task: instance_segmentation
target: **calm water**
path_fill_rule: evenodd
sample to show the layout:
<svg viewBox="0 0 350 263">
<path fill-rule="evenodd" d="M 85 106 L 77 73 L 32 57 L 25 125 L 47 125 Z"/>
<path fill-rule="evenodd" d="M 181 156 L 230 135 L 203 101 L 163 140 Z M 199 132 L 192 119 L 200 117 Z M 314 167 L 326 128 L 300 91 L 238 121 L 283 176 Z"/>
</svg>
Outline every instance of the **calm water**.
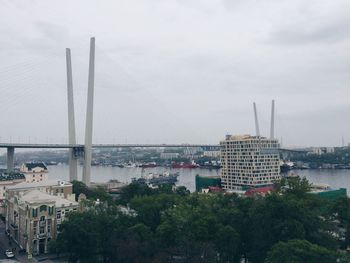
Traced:
<svg viewBox="0 0 350 263">
<path fill-rule="evenodd" d="M 209 176 L 220 175 L 220 170 L 196 169 L 173 169 L 161 167 L 143 169 L 141 168 L 124 168 L 114 167 L 92 166 L 91 171 L 91 181 L 96 182 L 106 182 L 111 179 L 116 179 L 120 181 L 120 182 L 129 183 L 131 182 L 131 178 L 136 177 L 141 177 L 142 174 L 155 173 L 161 173 L 165 171 L 175 172 L 179 172 L 180 176 L 179 174 L 177 185 L 182 185 L 187 187 L 191 192 L 195 190 L 195 175 L 199 174 L 203 176 Z M 69 169 L 68 165 L 59 165 L 55 166 L 49 166 L 49 179 L 59 179 L 68 180 L 69 174 Z M 81 180 L 82 170 L 82 166 L 78 168 L 78 174 Z"/>
<path fill-rule="evenodd" d="M 151 173 L 149 172 L 157 173 L 162 172 L 168 169 L 160 167 L 147 169 L 135 168 L 102 167 L 93 166 L 91 170 L 92 181 L 97 182 L 105 182 L 111 179 L 116 179 L 121 182 L 130 183 L 132 177 L 140 177 L 144 173 Z M 348 196 L 350 192 L 350 170 L 328 170 L 325 169 L 321 170 L 293 170 L 293 172 L 303 177 L 305 177 L 311 182 L 317 184 L 327 184 L 335 188 L 347 188 Z M 177 185 L 182 185 L 187 187 L 191 191 L 195 191 L 195 175 L 198 174 L 202 176 L 215 176 L 220 175 L 220 170 L 196 169 L 169 169 L 174 172 L 178 171 L 180 175 L 178 181 Z M 61 165 L 57 166 L 49 166 L 49 179 L 61 179 L 68 180 L 68 176 L 69 170 L 67 165 Z M 78 173 L 81 177 L 82 171 L 82 167 L 79 167 Z"/>
<path fill-rule="evenodd" d="M 179 175 L 177 185 L 182 185 L 187 187 L 192 193 L 195 189 L 195 175 L 198 174 L 202 176 L 220 176 L 220 170 L 196 169 L 172 169 L 160 167 L 144 169 L 140 168 L 130 168 L 108 167 L 92 166 L 91 173 L 92 181 L 97 182 L 106 182 L 111 179 L 115 179 L 125 183 L 130 183 L 133 177 L 139 177 L 143 174 L 152 173 L 160 173 L 166 171 L 175 172 L 179 172 Z M 296 170 L 290 171 L 308 179 L 311 182 L 317 184 L 327 184 L 334 188 L 347 188 L 348 195 L 350 196 L 350 170 L 317 169 L 315 170 Z M 59 165 L 55 166 L 49 166 L 49 179 L 55 179 L 68 180 L 69 174 L 69 169 L 68 165 Z M 78 174 L 81 180 L 82 169 L 82 165 L 78 169 Z M 0 167 L 1 169 L 6 167 Z"/>
</svg>

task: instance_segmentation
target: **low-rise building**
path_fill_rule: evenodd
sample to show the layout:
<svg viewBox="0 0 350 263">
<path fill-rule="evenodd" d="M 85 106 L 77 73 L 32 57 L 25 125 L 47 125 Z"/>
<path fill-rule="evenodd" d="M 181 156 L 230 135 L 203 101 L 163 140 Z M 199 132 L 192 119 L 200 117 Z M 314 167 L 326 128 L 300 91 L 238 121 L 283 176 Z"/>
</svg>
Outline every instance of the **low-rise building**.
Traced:
<svg viewBox="0 0 350 263">
<path fill-rule="evenodd" d="M 69 182 L 62 180 L 54 181 L 56 180 L 49 180 L 45 181 L 29 183 L 25 182 L 19 183 L 15 185 L 7 187 L 8 191 L 21 192 L 37 189 L 52 195 L 62 196 L 65 198 L 70 198 L 71 195 L 73 195 L 72 188 L 72 184 Z"/>
<path fill-rule="evenodd" d="M 48 175 L 48 170 L 46 165 L 42 162 L 29 162 L 21 165 L 20 170 L 20 172 L 24 174 L 26 179 L 27 184 L 28 183 L 33 182 L 37 182 L 46 181 L 48 178 L 47 173 Z"/>
<path fill-rule="evenodd" d="M 5 209 L 4 211 L 5 203 L 5 195 L 7 187 L 18 184 L 18 183 L 25 182 L 25 177 L 23 174 L 16 172 L 0 172 L 0 214 L 3 215 L 5 214 Z"/>
<path fill-rule="evenodd" d="M 204 151 L 203 154 L 203 156 L 208 157 L 219 158 L 221 154 L 221 151 Z"/>
<path fill-rule="evenodd" d="M 30 184 L 26 183 L 27 187 L 22 184 L 9 187 L 6 192 L 6 228 L 13 239 L 22 249 L 26 249 L 28 254 L 39 254 L 48 252 L 48 244 L 51 240 L 56 238 L 58 232 L 61 224 L 68 213 L 79 209 L 79 204 L 75 200 L 75 195 L 71 194 L 72 186 L 70 183 L 70 191 L 65 191 L 62 181 L 56 183 L 59 188 L 56 188 L 52 185 L 45 185 L 38 183 L 36 187 L 34 182 Z M 62 189 L 64 190 L 56 193 L 55 189 Z"/>
</svg>

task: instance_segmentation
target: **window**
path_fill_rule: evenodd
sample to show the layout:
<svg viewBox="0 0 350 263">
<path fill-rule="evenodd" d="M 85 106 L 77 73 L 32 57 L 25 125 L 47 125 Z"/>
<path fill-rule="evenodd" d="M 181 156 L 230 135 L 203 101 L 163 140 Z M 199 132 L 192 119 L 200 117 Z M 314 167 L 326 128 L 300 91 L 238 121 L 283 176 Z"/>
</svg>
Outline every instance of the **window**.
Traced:
<svg viewBox="0 0 350 263">
<path fill-rule="evenodd" d="M 38 208 L 36 208 L 34 209 L 33 207 L 32 212 L 32 217 L 37 217 L 38 213 Z"/>
<path fill-rule="evenodd" d="M 45 221 L 45 216 L 41 216 L 40 219 L 40 221 Z"/>
<path fill-rule="evenodd" d="M 46 205 L 42 205 L 41 207 L 40 205 L 40 212 L 45 211 L 47 211 L 47 206 Z"/>
<path fill-rule="evenodd" d="M 61 193 L 65 192 L 64 191 L 63 187 L 62 189 L 61 187 Z"/>
<path fill-rule="evenodd" d="M 49 215 L 52 215 L 54 210 L 54 207 L 49 207 L 48 212 L 49 210 Z"/>
<path fill-rule="evenodd" d="M 40 234 L 46 233 L 45 232 L 45 227 L 40 227 Z"/>
</svg>

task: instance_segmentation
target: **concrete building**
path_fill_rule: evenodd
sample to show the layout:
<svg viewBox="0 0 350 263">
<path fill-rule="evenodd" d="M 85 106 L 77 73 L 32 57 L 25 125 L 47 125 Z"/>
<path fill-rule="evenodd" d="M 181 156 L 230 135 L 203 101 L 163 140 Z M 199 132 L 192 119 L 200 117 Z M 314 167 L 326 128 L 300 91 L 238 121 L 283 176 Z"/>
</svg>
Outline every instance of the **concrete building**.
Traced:
<svg viewBox="0 0 350 263">
<path fill-rule="evenodd" d="M 204 151 L 203 154 L 204 157 L 206 157 L 219 158 L 221 154 L 221 151 Z"/>
<path fill-rule="evenodd" d="M 48 178 L 48 170 L 46 165 L 42 162 L 28 162 L 30 163 L 25 163 L 21 165 L 20 170 L 20 172 L 24 174 L 26 179 L 26 181 L 27 183 L 34 182 L 46 181 Z"/>
<path fill-rule="evenodd" d="M 24 174 L 16 172 L 7 172 L 1 173 L 0 171 L 0 202 L 5 199 L 5 196 L 6 188 L 9 186 L 15 185 L 19 183 L 25 182 L 25 178 Z"/>
<path fill-rule="evenodd" d="M 163 159 L 174 159 L 179 157 L 179 153 L 165 152 L 164 152 L 160 154 L 160 158 Z"/>
<path fill-rule="evenodd" d="M 333 147 L 315 147 L 313 148 L 312 148 L 310 152 L 307 153 L 309 154 L 318 155 L 322 155 L 326 153 L 329 154 L 331 154 L 335 152 L 335 148 Z"/>
<path fill-rule="evenodd" d="M 280 160 L 278 151 L 279 145 L 277 139 L 268 139 L 264 137 L 247 135 L 239 136 L 234 136 L 228 135 L 225 140 L 220 142 L 221 147 L 221 162 L 222 166 L 221 173 L 222 187 L 227 190 L 244 190 L 253 187 L 258 187 L 270 185 L 276 180 L 280 179 Z"/>
<path fill-rule="evenodd" d="M 56 182 L 57 186 L 49 185 L 45 185 L 41 182 L 39 183 L 22 183 L 7 188 L 6 195 L 6 228 L 15 242 L 22 248 L 26 250 L 28 254 L 39 254 L 48 252 L 48 244 L 51 240 L 56 238 L 60 225 L 64 220 L 66 214 L 72 211 L 78 211 L 79 205 L 75 200 L 75 195 L 71 194 L 72 190 L 72 185 L 65 185 L 61 182 Z"/>
</svg>

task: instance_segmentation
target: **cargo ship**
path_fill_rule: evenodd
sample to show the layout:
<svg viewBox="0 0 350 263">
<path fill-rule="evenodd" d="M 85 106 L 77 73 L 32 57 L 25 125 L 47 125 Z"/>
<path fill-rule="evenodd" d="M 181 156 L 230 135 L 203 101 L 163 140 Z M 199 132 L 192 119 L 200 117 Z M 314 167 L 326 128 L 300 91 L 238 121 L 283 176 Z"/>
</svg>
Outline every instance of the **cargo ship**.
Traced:
<svg viewBox="0 0 350 263">
<path fill-rule="evenodd" d="M 144 163 L 140 165 L 139 166 L 139 167 L 144 168 L 152 168 L 157 167 L 157 166 L 156 162 L 147 162 L 149 163 Z"/>
<path fill-rule="evenodd" d="M 182 162 L 178 163 L 177 162 L 173 162 L 171 165 L 172 168 L 190 168 L 190 169 L 194 168 L 198 168 L 200 166 L 193 161 L 190 163 L 186 163 Z"/>
<path fill-rule="evenodd" d="M 151 185 L 171 184 L 175 184 L 177 182 L 177 178 L 179 175 L 179 173 L 175 173 L 163 172 L 165 173 L 157 174 L 150 173 L 146 175 L 143 175 L 139 178 L 132 178 L 132 183 L 144 184 Z"/>
</svg>

